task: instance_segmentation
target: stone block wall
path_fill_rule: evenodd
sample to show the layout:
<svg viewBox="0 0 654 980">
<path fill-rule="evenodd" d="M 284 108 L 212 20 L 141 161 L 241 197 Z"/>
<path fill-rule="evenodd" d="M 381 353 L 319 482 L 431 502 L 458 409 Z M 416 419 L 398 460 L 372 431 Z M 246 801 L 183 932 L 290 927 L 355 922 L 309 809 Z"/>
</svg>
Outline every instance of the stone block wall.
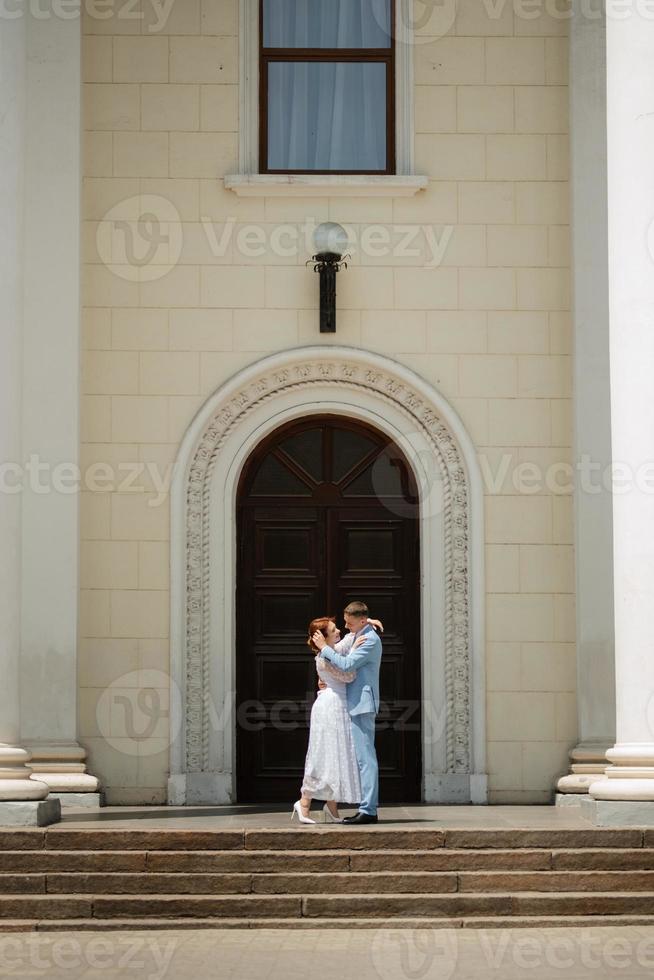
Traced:
<svg viewBox="0 0 654 980">
<path fill-rule="evenodd" d="M 239 81 L 237 0 L 176 0 L 162 24 L 150 2 L 122 4 L 118 1 L 106 20 L 86 12 L 83 27 L 84 94 L 83 457 L 87 477 L 82 506 L 82 587 L 80 599 L 80 737 L 112 803 L 164 803 L 168 770 L 169 516 L 167 478 L 184 432 L 204 399 L 234 373 L 268 353 L 323 342 L 354 345 L 390 356 L 431 382 L 456 408 L 478 448 L 486 489 L 487 730 L 491 802 L 547 802 L 576 737 L 574 589 L 571 478 L 571 400 L 567 124 L 567 21 L 543 10 L 528 19 L 508 1 L 494 18 L 478 0 L 465 0 L 443 35 L 427 23 L 418 30 L 415 46 L 415 171 L 429 176 L 429 187 L 412 198 L 240 198 L 223 186 L 222 176 L 238 171 Z M 305 266 L 307 225 L 329 219 L 349 225 L 359 246 L 338 282 L 338 330 L 333 337 L 318 334 L 316 276 Z M 170 236 L 157 258 L 167 271 L 152 278 L 152 265 L 135 266 L 117 220 L 133 221 L 150 208 L 162 207 L 159 231 Z M 120 692 L 150 684 L 155 701 L 128 710 L 121 708 Z M 407 227 L 416 229 L 409 250 L 397 244 Z M 137 244 L 146 253 L 153 236 L 146 226 Z"/>
</svg>

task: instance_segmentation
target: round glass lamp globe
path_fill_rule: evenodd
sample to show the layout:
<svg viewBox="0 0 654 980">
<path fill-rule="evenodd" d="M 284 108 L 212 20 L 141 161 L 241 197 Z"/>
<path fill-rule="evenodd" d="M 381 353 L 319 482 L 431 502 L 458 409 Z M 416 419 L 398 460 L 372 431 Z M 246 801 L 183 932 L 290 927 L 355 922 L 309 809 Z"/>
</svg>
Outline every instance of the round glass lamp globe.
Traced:
<svg viewBox="0 0 654 980">
<path fill-rule="evenodd" d="M 334 253 L 342 256 L 348 247 L 348 236 L 346 231 L 340 224 L 333 222 L 324 222 L 317 226 L 314 232 L 314 245 L 316 250 L 316 254 L 327 253 Z"/>
</svg>

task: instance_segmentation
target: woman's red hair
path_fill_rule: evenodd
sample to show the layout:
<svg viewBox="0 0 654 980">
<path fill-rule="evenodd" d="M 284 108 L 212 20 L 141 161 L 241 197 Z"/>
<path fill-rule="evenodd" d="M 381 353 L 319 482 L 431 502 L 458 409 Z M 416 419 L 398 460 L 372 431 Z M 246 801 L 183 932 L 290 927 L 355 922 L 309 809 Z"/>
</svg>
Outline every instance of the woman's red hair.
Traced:
<svg viewBox="0 0 654 980">
<path fill-rule="evenodd" d="M 313 642 L 312 637 L 315 632 L 319 630 L 326 639 L 327 635 L 327 631 L 329 624 L 335 622 L 334 617 L 321 617 L 312 620 L 308 628 L 308 633 L 307 644 L 313 652 L 318 653 L 318 649 Z"/>
</svg>

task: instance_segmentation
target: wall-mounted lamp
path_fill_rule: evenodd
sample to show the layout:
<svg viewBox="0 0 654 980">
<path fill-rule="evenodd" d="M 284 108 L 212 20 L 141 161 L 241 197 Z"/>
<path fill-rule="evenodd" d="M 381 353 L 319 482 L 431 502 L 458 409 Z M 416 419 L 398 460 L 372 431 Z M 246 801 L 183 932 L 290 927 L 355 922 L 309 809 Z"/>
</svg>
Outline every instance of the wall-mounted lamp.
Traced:
<svg viewBox="0 0 654 980">
<path fill-rule="evenodd" d="M 336 332 L 336 273 L 342 267 L 348 268 L 345 258 L 350 257 L 345 253 L 348 243 L 348 234 L 341 225 L 331 222 L 325 222 L 316 227 L 314 234 L 314 245 L 316 252 L 307 264 L 313 263 L 314 271 L 319 273 L 320 279 L 320 332 Z"/>
</svg>

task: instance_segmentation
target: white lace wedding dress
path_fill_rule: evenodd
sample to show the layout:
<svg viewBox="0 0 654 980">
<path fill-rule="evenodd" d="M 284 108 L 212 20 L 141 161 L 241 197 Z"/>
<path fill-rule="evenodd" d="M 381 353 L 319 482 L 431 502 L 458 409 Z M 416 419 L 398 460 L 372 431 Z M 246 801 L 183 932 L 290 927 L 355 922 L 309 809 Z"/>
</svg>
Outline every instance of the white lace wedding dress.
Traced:
<svg viewBox="0 0 654 980">
<path fill-rule="evenodd" d="M 347 708 L 346 684 L 354 679 L 356 672 L 344 672 L 330 664 L 318 655 L 315 659 L 317 674 L 327 687 L 319 691 L 311 712 L 309 744 L 306 759 L 302 795 L 321 800 L 332 800 L 343 803 L 358 804 L 361 800 L 360 777 L 353 741 L 350 717 Z"/>
</svg>

